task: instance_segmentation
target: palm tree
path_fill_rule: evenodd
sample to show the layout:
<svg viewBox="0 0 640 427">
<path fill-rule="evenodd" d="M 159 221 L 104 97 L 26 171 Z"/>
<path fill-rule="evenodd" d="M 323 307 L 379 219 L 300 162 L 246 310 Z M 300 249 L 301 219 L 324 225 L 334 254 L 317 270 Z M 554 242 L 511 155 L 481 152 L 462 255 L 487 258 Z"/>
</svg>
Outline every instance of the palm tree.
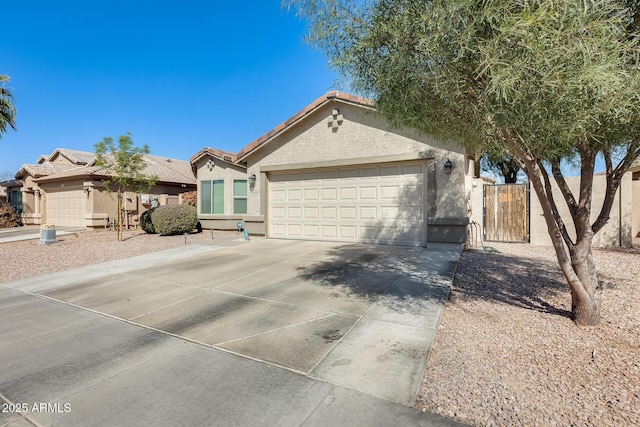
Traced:
<svg viewBox="0 0 640 427">
<path fill-rule="evenodd" d="M 13 100 L 13 96 L 9 89 L 4 87 L 4 83 L 9 81 L 9 77 L 4 75 L 0 75 L 0 135 L 6 132 L 8 127 L 16 130 L 15 124 L 16 110 Z"/>
</svg>

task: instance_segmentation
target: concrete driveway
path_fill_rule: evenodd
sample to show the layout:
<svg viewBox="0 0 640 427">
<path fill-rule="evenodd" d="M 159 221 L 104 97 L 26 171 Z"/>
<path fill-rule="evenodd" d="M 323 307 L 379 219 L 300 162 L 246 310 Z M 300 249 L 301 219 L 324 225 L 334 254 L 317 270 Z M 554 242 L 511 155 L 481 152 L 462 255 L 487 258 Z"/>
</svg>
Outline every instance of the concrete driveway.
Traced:
<svg viewBox="0 0 640 427">
<path fill-rule="evenodd" d="M 230 396 L 257 404 L 290 399 L 290 410 L 275 415 L 279 424 L 308 425 L 309 417 L 330 395 L 339 396 L 350 405 L 364 405 L 360 415 L 379 421 L 401 413 L 410 424 L 450 425 L 448 421 L 393 404 L 413 405 L 460 252 L 456 246 L 434 245 L 428 249 L 278 240 L 258 240 L 245 243 L 229 242 L 229 247 L 193 246 L 5 284 L 0 290 L 0 305 L 7 316 L 0 325 L 0 354 L 11 355 L 0 376 L 0 391 L 8 401 L 68 401 L 85 412 L 93 424 L 103 412 L 113 410 L 126 383 L 143 405 L 145 398 L 139 388 L 157 376 L 178 387 L 177 395 L 198 392 L 223 415 L 218 423 L 207 417 L 205 424 L 223 424 L 231 419 L 240 424 L 270 424 L 268 417 L 249 422 L 238 415 Z M 96 406 L 86 400 L 96 392 L 107 397 Z M 364 407 L 385 403 L 377 416 Z M 31 415 L 46 422 L 57 419 L 48 414 Z M 348 419 L 343 413 L 334 419 L 341 425 Z M 33 354 L 46 350 L 45 363 Z M 215 368 L 204 361 L 217 359 Z M 169 393 L 162 398 L 171 400 L 176 395 Z"/>
</svg>

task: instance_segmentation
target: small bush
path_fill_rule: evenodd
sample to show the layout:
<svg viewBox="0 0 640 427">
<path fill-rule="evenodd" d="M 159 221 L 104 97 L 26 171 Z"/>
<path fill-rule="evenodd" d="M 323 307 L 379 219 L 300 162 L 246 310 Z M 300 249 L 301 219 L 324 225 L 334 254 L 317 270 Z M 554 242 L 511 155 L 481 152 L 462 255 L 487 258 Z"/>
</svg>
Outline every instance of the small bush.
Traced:
<svg viewBox="0 0 640 427">
<path fill-rule="evenodd" d="M 157 233 L 154 227 L 152 220 L 152 214 L 155 209 L 150 209 L 146 211 L 140 216 L 140 223 L 141 227 L 146 233 L 151 234 L 155 234 Z"/>
<path fill-rule="evenodd" d="M 171 235 L 182 234 L 194 230 L 198 221 L 196 208 L 186 204 L 180 205 L 170 205 L 162 206 L 154 210 L 151 215 L 151 219 L 152 225 L 156 232 L 162 235 Z"/>
<path fill-rule="evenodd" d="M 0 228 L 7 228 L 21 226 L 22 224 L 21 215 L 14 209 L 12 205 L 7 202 L 0 201 Z"/>
</svg>

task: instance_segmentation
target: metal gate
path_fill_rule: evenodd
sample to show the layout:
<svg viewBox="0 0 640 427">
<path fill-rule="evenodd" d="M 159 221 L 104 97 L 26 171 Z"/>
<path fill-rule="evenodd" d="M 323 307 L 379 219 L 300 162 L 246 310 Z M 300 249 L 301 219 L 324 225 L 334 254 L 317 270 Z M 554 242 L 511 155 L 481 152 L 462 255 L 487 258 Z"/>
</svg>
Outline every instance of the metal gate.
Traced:
<svg viewBox="0 0 640 427">
<path fill-rule="evenodd" d="M 485 185 L 483 192 L 483 237 L 485 241 L 516 242 L 529 242 L 529 189 L 527 184 L 505 184 L 503 185 Z"/>
</svg>

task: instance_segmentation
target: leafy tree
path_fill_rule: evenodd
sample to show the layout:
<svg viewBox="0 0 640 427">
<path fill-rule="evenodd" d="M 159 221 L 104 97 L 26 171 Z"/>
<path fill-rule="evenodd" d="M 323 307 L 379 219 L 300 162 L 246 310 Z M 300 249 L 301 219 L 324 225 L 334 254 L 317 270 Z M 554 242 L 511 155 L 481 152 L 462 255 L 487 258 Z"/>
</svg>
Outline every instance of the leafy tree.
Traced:
<svg viewBox="0 0 640 427">
<path fill-rule="evenodd" d="M 592 238 L 607 223 L 616 191 L 623 175 L 640 153 L 640 82 L 637 14 L 618 0 L 370 0 L 294 0 L 289 2 L 308 22 L 310 29 L 309 42 L 327 55 L 332 65 L 347 78 L 355 90 L 376 100 L 378 109 L 392 124 L 409 126 L 436 137 L 454 139 L 472 153 L 495 147 L 512 154 L 526 174 L 541 203 L 548 230 L 560 267 L 571 292 L 574 320 L 579 325 L 596 325 L 600 322 L 601 288 L 592 253 Z M 599 153 L 605 160 L 606 192 L 603 205 L 595 208 L 597 219 L 591 223 L 592 193 L 595 159 Z M 580 190 L 575 194 L 571 192 L 560 167 L 562 159 L 573 159 L 580 164 Z M 552 176 L 559 187 L 573 219 L 573 235 L 559 213 L 552 191 Z"/>
<path fill-rule="evenodd" d="M 0 171 L 0 182 L 4 181 L 8 181 L 13 179 L 14 177 L 14 173 L 13 173 L 8 170 L 3 170 L 5 171 Z"/>
<path fill-rule="evenodd" d="M 123 192 L 126 190 L 138 192 L 146 192 L 154 185 L 158 178 L 157 176 L 148 176 L 143 173 L 146 166 L 144 155 L 150 152 L 148 145 L 141 147 L 135 147 L 131 137 L 131 132 L 119 137 L 117 146 L 112 138 L 106 137 L 100 142 L 95 145 L 96 160 L 95 165 L 101 167 L 104 174 L 110 177 L 102 181 L 108 191 L 115 185 L 117 195 L 117 232 L 118 240 L 122 240 L 122 214 L 121 209 Z"/>
<path fill-rule="evenodd" d="M 15 121 L 16 111 L 13 96 L 9 89 L 8 89 L 3 85 L 9 81 L 9 77 L 4 75 L 0 75 L 0 138 L 2 133 L 6 133 L 9 127 L 16 131 Z"/>
<path fill-rule="evenodd" d="M 488 172 L 494 172 L 502 176 L 503 176 L 505 184 L 517 183 L 518 174 L 521 170 L 519 162 L 511 156 L 494 152 L 485 152 L 481 159 L 482 169 Z"/>
</svg>

